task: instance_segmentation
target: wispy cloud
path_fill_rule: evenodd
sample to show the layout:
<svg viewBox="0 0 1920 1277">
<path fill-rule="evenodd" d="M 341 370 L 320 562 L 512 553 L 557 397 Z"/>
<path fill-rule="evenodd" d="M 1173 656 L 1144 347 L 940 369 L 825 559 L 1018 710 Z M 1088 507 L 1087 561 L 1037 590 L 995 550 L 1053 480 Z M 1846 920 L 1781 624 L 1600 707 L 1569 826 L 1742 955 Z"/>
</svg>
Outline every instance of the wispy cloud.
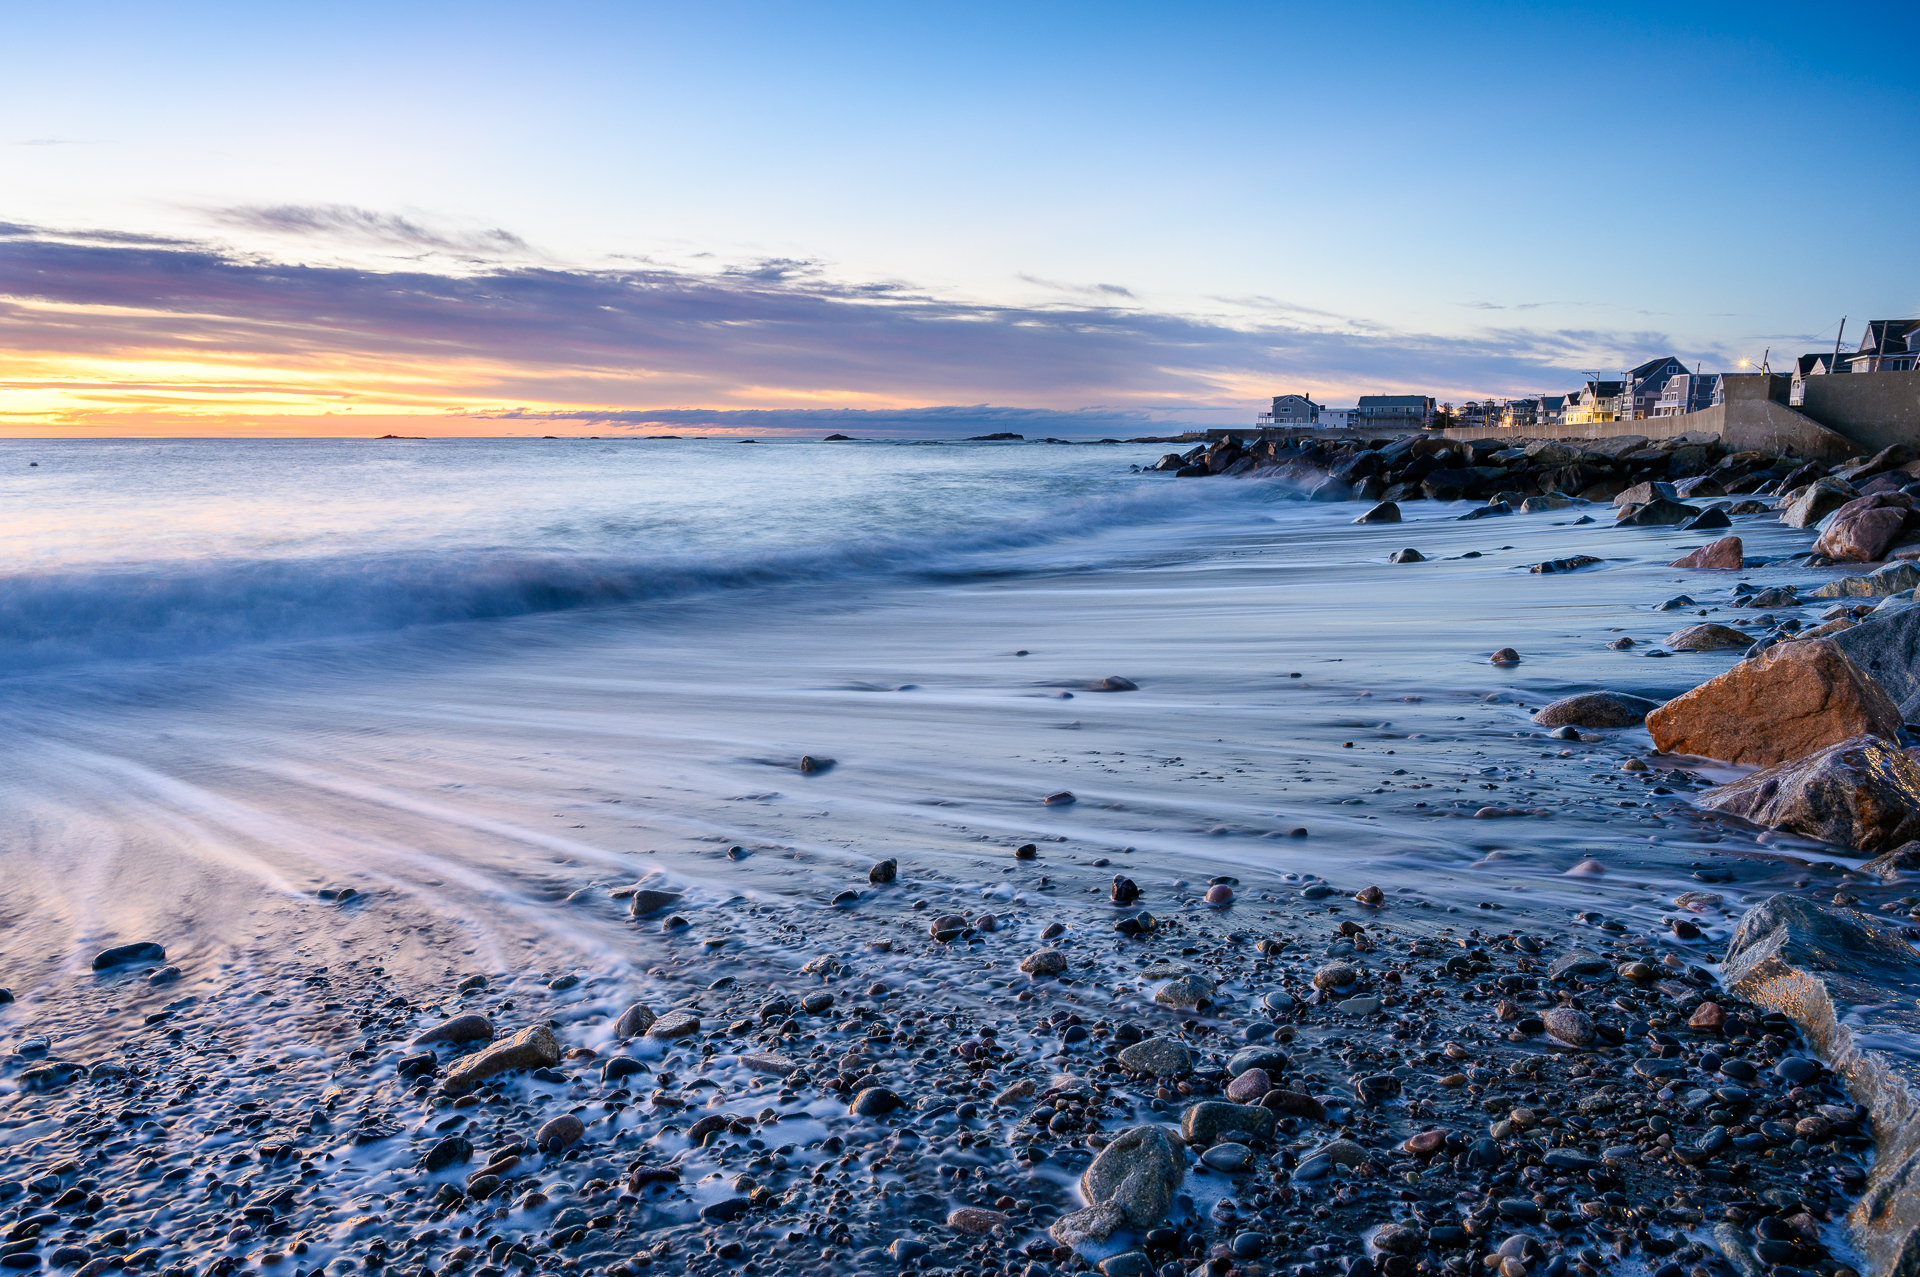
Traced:
<svg viewBox="0 0 1920 1277">
<path fill-rule="evenodd" d="M 1050 280 L 1026 273 L 1020 273 L 1016 277 L 1024 282 L 1053 291 L 1099 299 L 1121 298 L 1130 300 L 1135 298 L 1135 292 L 1123 286 L 1109 283 L 1073 284 Z"/>
<path fill-rule="evenodd" d="M 526 254 L 531 248 L 520 236 L 500 228 L 466 231 L 438 230 L 416 219 L 344 205 L 307 205 L 238 206 L 215 210 L 214 218 L 221 223 L 254 231 L 300 237 L 323 237 L 468 255 Z"/>
<path fill-rule="evenodd" d="M 339 411 L 454 412 L 503 423 L 545 412 L 569 420 L 663 424 L 688 411 L 757 431 L 768 418 L 713 417 L 719 411 L 918 413 L 925 405 L 1022 404 L 1048 415 L 1103 404 L 1078 433 L 1140 432 L 1132 415 L 1241 410 L 1280 390 L 1307 390 L 1334 400 L 1377 390 L 1424 390 L 1447 398 L 1576 384 L 1580 368 L 1630 363 L 1671 348 L 1665 334 L 1504 328 L 1464 337 L 1392 331 L 1271 301 L 1228 318 L 1171 314 L 1107 299 L 1022 306 L 951 300 L 905 283 L 845 283 L 820 261 L 777 257 L 699 272 L 646 264 L 584 270 L 499 262 L 390 270 L 285 263 L 152 236 L 0 225 L 0 341 L 15 375 L 2 413 L 76 418 L 149 409 L 214 414 Z M 443 251 L 524 244 L 506 230 L 465 236 L 401 217 L 336 205 L 248 210 L 244 216 L 296 235 L 364 236 Z M 977 423 L 985 408 L 952 409 Z M 794 429 L 834 419 L 805 416 Z"/>
</svg>

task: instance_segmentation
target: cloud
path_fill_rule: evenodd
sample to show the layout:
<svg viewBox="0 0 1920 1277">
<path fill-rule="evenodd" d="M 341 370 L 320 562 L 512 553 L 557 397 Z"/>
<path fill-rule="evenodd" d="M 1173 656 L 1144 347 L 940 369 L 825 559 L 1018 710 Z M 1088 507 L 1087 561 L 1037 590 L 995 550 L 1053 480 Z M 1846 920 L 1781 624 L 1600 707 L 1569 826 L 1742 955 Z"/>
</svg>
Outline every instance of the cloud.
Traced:
<svg viewBox="0 0 1920 1277">
<path fill-rule="evenodd" d="M 901 284 L 836 281 L 828 267 L 811 259 L 774 258 L 704 273 L 642 263 L 588 270 L 494 263 L 481 268 L 379 270 L 348 266 L 294 265 L 212 247 L 106 233 L 0 226 L 0 349 L 10 350 L 16 393 L 79 414 L 128 410 L 142 392 L 195 411 L 317 411 L 321 400 L 343 400 L 367 411 L 470 413 L 477 422 L 556 412 L 555 420 L 668 424 L 684 411 L 744 429 L 772 419 L 713 414 L 778 409 L 798 428 L 812 428 L 833 418 L 791 415 L 869 410 L 932 431 L 924 404 L 1025 404 L 1021 409 L 942 409 L 958 433 L 987 412 L 1060 412 L 1105 405 L 1072 433 L 1141 432 L 1131 413 L 1246 411 L 1269 394 L 1304 389 L 1331 401 L 1376 391 L 1427 391 L 1445 399 L 1576 385 L 1580 368 L 1630 364 L 1670 348 L 1660 332 L 1537 330 L 1514 326 L 1464 337 L 1390 331 L 1345 316 L 1295 315 L 1262 298 L 1267 309 L 1242 319 L 1172 313 L 1065 300 L 1035 307 L 954 300 Z M 247 216 L 294 233 L 383 235 L 423 246 L 522 242 L 504 231 L 465 241 L 411 221 L 339 206 L 254 209 Z M 109 399 L 108 385 L 168 383 L 174 393 L 129 391 Z M 1021 433 L 1069 433 L 1067 424 L 1037 424 Z"/>
<path fill-rule="evenodd" d="M 642 429 L 689 429 L 735 433 L 856 432 L 867 435 L 941 437 L 1008 431 L 1037 438 L 1048 435 L 1081 436 L 1134 433 L 1155 428 L 1156 414 L 1146 409 L 1087 408 L 1068 411 L 983 405 L 897 409 L 655 409 L 633 410 L 515 411 L 471 414 L 484 420 L 547 423 L 572 422 L 601 428 Z"/>
<path fill-rule="evenodd" d="M 334 238 L 471 255 L 524 254 L 531 251 L 527 243 L 512 232 L 498 228 L 469 232 L 439 231 L 406 217 L 343 205 L 315 205 L 238 206 L 213 211 L 216 220 L 232 226 L 281 235 Z"/>
<path fill-rule="evenodd" d="M 1022 272 L 1016 276 L 1021 281 L 1051 290 L 1096 298 L 1111 297 L 1134 299 L 1135 295 L 1130 289 L 1115 284 L 1101 283 L 1086 285 L 1070 284 L 1053 281 Z"/>
</svg>

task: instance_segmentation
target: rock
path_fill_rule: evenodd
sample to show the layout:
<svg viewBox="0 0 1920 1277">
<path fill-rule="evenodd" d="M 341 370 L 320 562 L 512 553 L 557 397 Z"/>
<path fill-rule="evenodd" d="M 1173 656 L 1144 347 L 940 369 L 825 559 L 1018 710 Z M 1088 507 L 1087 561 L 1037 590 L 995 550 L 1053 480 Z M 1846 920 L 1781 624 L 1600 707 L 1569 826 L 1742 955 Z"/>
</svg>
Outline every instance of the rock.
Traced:
<svg viewBox="0 0 1920 1277">
<path fill-rule="evenodd" d="M 1903 873 L 1920 872 L 1920 841 L 1911 841 L 1900 845 L 1875 857 L 1862 866 L 1861 871 L 1885 879 L 1892 879 Z"/>
<path fill-rule="evenodd" d="M 91 968 L 96 971 L 108 970 L 119 966 L 140 963 L 166 961 L 166 953 L 162 946 L 153 942 L 137 942 L 104 950 L 94 957 Z"/>
<path fill-rule="evenodd" d="M 961 1207 L 951 1211 L 947 1218 L 948 1226 L 960 1232 L 972 1235 L 989 1235 L 997 1228 L 1009 1226 L 1011 1222 L 1010 1217 L 1000 1211 L 973 1207 Z"/>
<path fill-rule="evenodd" d="M 1396 503 L 1389 501 L 1382 501 L 1352 521 L 1357 524 L 1382 523 L 1401 523 L 1401 511 Z"/>
<path fill-rule="evenodd" d="M 1708 623 L 1688 626 L 1672 633 L 1663 641 L 1670 650 L 1682 651 L 1743 650 L 1752 645 L 1753 638 L 1739 630 L 1723 625 Z"/>
<path fill-rule="evenodd" d="M 1845 482 L 1832 478 L 1820 478 L 1810 484 L 1781 514 L 1781 522 L 1789 527 L 1802 528 L 1813 526 L 1830 513 L 1858 497 L 1859 493 Z"/>
<path fill-rule="evenodd" d="M 1077 801 L 1076 797 L 1069 791 L 1057 791 L 1043 798 L 1043 805 L 1056 806 L 1071 805 Z"/>
<path fill-rule="evenodd" d="M 555 1153 L 565 1149 L 583 1138 L 586 1129 L 585 1124 L 579 1116 L 569 1113 L 554 1117 L 540 1127 L 535 1137 L 535 1146 L 544 1152 Z"/>
<path fill-rule="evenodd" d="M 1164 982 L 1153 994 L 1153 1001 L 1159 1005 L 1179 1010 L 1193 1010 L 1204 1004 L 1211 997 L 1215 987 L 1212 981 L 1196 974 L 1188 974 L 1174 977 Z"/>
<path fill-rule="evenodd" d="M 874 884 L 882 884 L 895 882 L 897 875 L 898 863 L 896 859 L 891 858 L 878 862 L 869 869 L 869 883 Z"/>
<path fill-rule="evenodd" d="M 1238 1173 L 1247 1170 L 1253 1158 L 1253 1150 L 1244 1144 L 1234 1143 L 1220 1143 L 1210 1147 L 1202 1153 L 1200 1160 L 1210 1168 L 1225 1173 Z"/>
<path fill-rule="evenodd" d="M 1743 915 L 1726 952 L 1722 979 L 1737 996 L 1791 1019 L 1826 1066 L 1845 1079 L 1850 1094 L 1867 1109 L 1877 1139 L 1873 1165 L 1864 1193 L 1847 1216 L 1849 1239 L 1867 1261 L 1860 1269 L 1877 1274 L 1904 1271 L 1920 1241 L 1920 1122 L 1920 1100 L 1913 1061 L 1900 1044 L 1920 1031 L 1920 962 L 1904 932 L 1857 913 L 1782 894 L 1764 900 Z"/>
<path fill-rule="evenodd" d="M 1223 1133 L 1229 1131 L 1244 1131 L 1263 1138 L 1271 1131 L 1275 1116 L 1273 1111 L 1263 1106 L 1242 1105 L 1219 1101 L 1201 1101 L 1190 1106 L 1182 1116 L 1182 1136 L 1189 1145 L 1202 1146 L 1212 1143 Z"/>
<path fill-rule="evenodd" d="M 1700 513 L 1693 507 L 1680 502 L 1661 499 L 1642 505 L 1623 507 L 1615 526 L 1651 527 L 1656 526 L 1669 526 L 1684 523 L 1695 518 Z"/>
<path fill-rule="evenodd" d="M 1718 507 L 1712 507 L 1698 513 L 1691 518 L 1683 520 L 1678 526 L 1682 531 L 1704 531 L 1730 527 L 1732 522 L 1726 511 Z"/>
<path fill-rule="evenodd" d="M 1121 1049 L 1116 1058 L 1121 1067 L 1133 1073 L 1150 1076 L 1176 1078 L 1185 1076 L 1192 1070 L 1193 1058 L 1191 1051 L 1182 1044 L 1167 1038 L 1149 1038 Z"/>
<path fill-rule="evenodd" d="M 1760 767 L 1799 757 L 1863 733 L 1895 738 L 1901 725 L 1900 715 L 1885 691 L 1844 653 L 1841 643 L 1869 627 L 1864 625 L 1836 637 L 1779 644 L 1650 712 L 1646 724 L 1656 747 L 1663 752 L 1695 755 Z"/>
<path fill-rule="evenodd" d="M 1019 969 L 1030 976 L 1039 977 L 1048 977 L 1060 975 L 1068 969 L 1067 956 L 1060 950 L 1049 948 L 1036 951 L 1021 961 Z"/>
<path fill-rule="evenodd" d="M 1594 954 L 1580 951 L 1572 951 L 1555 958 L 1549 965 L 1549 980 L 1557 981 L 1570 974 L 1584 978 L 1603 975 L 1611 971 L 1611 964 L 1604 958 Z"/>
<path fill-rule="evenodd" d="M 1282 1116 L 1301 1117 L 1316 1121 L 1327 1121 L 1327 1111 L 1319 1099 L 1303 1093 L 1275 1089 L 1262 1099 L 1261 1105 Z"/>
<path fill-rule="evenodd" d="M 1904 529 L 1912 513 L 1906 498 L 1884 493 L 1876 493 L 1847 503 L 1835 512 L 1825 529 L 1813 544 L 1812 553 L 1824 555 L 1839 562 L 1872 562 L 1880 560 Z"/>
<path fill-rule="evenodd" d="M 1712 499 L 1729 495 L 1719 481 L 1708 475 L 1699 475 L 1682 480 L 1674 484 L 1674 492 L 1677 497 L 1688 499 Z"/>
<path fill-rule="evenodd" d="M 655 1024 L 658 1018 L 651 1008 L 643 1003 L 634 1003 L 624 1010 L 614 1023 L 613 1032 L 616 1039 L 627 1039 L 643 1035 Z"/>
<path fill-rule="evenodd" d="M 1529 514 L 1548 512 L 1566 508 L 1574 504 L 1571 499 L 1559 492 L 1548 492 L 1539 496 L 1526 498 L 1519 507 L 1520 513 Z"/>
<path fill-rule="evenodd" d="M 1384 904 L 1384 892 L 1376 885 L 1370 885 L 1355 893 L 1354 899 L 1357 903 L 1371 907 L 1376 907 Z"/>
<path fill-rule="evenodd" d="M 1649 713 L 1658 707 L 1658 702 L 1627 694 L 1603 691 L 1579 694 L 1551 702 L 1533 715 L 1533 722 L 1548 727 L 1628 728 L 1641 725 Z"/>
<path fill-rule="evenodd" d="M 1879 737 L 1861 734 L 1710 790 L 1698 800 L 1702 807 L 1741 817 L 1766 828 L 1784 829 L 1836 845 L 1871 852 L 1885 851 L 1920 837 L 1920 769 L 1909 755 Z"/>
<path fill-rule="evenodd" d="M 1421 562 L 1425 561 L 1425 556 L 1415 549 L 1411 548 L 1406 548 L 1395 552 L 1389 556 L 1389 562 L 1397 564 Z"/>
<path fill-rule="evenodd" d="M 473 1145 L 466 1138 L 456 1135 L 450 1135 L 439 1140 L 423 1155 L 421 1166 L 428 1173 L 434 1173 L 453 1165 L 467 1162 L 473 1154 Z"/>
<path fill-rule="evenodd" d="M 1504 647 L 1494 652 L 1489 658 L 1489 663 L 1497 665 L 1508 665 L 1520 663 L 1521 657 L 1514 648 Z"/>
<path fill-rule="evenodd" d="M 630 899 L 629 914 L 635 918 L 645 917 L 679 905 L 683 897 L 678 893 L 649 889 L 640 889 L 635 891 Z"/>
<path fill-rule="evenodd" d="M 1205 903 L 1211 906 L 1223 906 L 1231 903 L 1234 898 L 1234 894 L 1231 887 L 1224 884 L 1215 884 L 1209 887 L 1205 897 Z"/>
<path fill-rule="evenodd" d="M 1110 1256 L 1099 1261 L 1095 1269 L 1102 1277 L 1153 1277 L 1155 1270 L 1152 1260 L 1144 1250 L 1131 1250 Z"/>
<path fill-rule="evenodd" d="M 682 1011 L 671 1011 L 657 1019 L 646 1031 L 646 1037 L 657 1040 L 670 1040 L 688 1036 L 699 1031 L 703 1025 L 700 1018 L 693 1013 Z"/>
<path fill-rule="evenodd" d="M 740 1063 L 751 1071 L 771 1074 L 784 1077 L 796 1071 L 799 1067 L 797 1062 L 783 1055 L 772 1052 L 745 1053 L 738 1057 Z"/>
<path fill-rule="evenodd" d="M 1702 570 L 1740 570 L 1744 565 L 1744 545 L 1739 536 L 1727 536 L 1673 561 L 1669 567 Z"/>
<path fill-rule="evenodd" d="M 1288 1067 L 1290 1060 L 1285 1052 L 1270 1045 L 1261 1044 L 1242 1048 L 1230 1058 L 1226 1071 L 1230 1077 L 1235 1077 L 1251 1069 L 1260 1069 L 1272 1077 L 1277 1077 Z"/>
<path fill-rule="evenodd" d="M 1590 1048 L 1595 1042 L 1596 1028 L 1591 1018 L 1577 1009 L 1562 1006 L 1546 1010 L 1541 1016 L 1547 1031 L 1554 1039 L 1566 1045 L 1582 1049 Z"/>
<path fill-rule="evenodd" d="M 1614 507 L 1639 506 L 1662 500 L 1673 501 L 1679 496 L 1674 485 L 1663 481 L 1645 481 L 1624 489 L 1611 500 Z"/>
<path fill-rule="evenodd" d="M 1185 1157 L 1167 1130 L 1161 1126 L 1145 1125 L 1122 1130 L 1104 1147 L 1082 1175 L 1079 1188 L 1089 1207 L 1060 1218 L 1049 1231 L 1060 1245 L 1076 1246 L 1090 1240 L 1103 1241 L 1123 1225 L 1145 1232 L 1166 1219 L 1185 1177 Z"/>
<path fill-rule="evenodd" d="M 808 774 L 819 774 L 831 769 L 835 764 L 835 760 L 829 757 L 804 755 L 798 760 L 797 771 Z"/>
<path fill-rule="evenodd" d="M 478 1041 L 490 1041 L 495 1034 L 491 1021 L 484 1015 L 470 1013 L 448 1019 L 413 1038 L 414 1046 L 441 1043 L 459 1044 Z"/>
<path fill-rule="evenodd" d="M 858 1092 L 850 1104 L 849 1112 L 855 1116 L 872 1117 L 882 1116 L 895 1111 L 904 1106 L 904 1101 L 897 1093 L 885 1087 L 868 1087 Z"/>
<path fill-rule="evenodd" d="M 1251 1068 L 1234 1077 L 1227 1088 L 1226 1095 L 1229 1100 L 1238 1104 L 1256 1104 L 1273 1088 L 1266 1072 L 1259 1068 Z"/>
<path fill-rule="evenodd" d="M 1121 676 L 1109 676 L 1090 685 L 1088 690 L 1103 692 L 1121 692 L 1138 690 L 1138 685 L 1133 681 Z"/>
<path fill-rule="evenodd" d="M 1312 981 L 1316 989 L 1324 990 L 1332 990 L 1350 987 L 1359 980 L 1359 972 L 1351 965 L 1341 962 L 1334 962 L 1321 966 L 1314 974 Z"/>
<path fill-rule="evenodd" d="M 1828 640 L 1877 682 L 1905 716 L 1920 719 L 1920 608 L 1873 617 Z"/>
<path fill-rule="evenodd" d="M 1460 520 L 1474 520 L 1490 517 L 1512 515 L 1513 509 L 1509 502 L 1497 500 L 1456 517 Z"/>
<path fill-rule="evenodd" d="M 560 1048 L 550 1029 L 544 1023 L 528 1026 L 507 1039 L 476 1053 L 457 1060 L 450 1067 L 442 1087 L 449 1093 L 462 1094 L 487 1078 L 512 1070 L 552 1067 L 560 1061 Z"/>
<path fill-rule="evenodd" d="M 1904 560 L 1886 565 L 1868 573 L 1837 579 L 1809 592 L 1807 598 L 1881 598 L 1913 589 L 1920 585 L 1920 566 Z"/>
<path fill-rule="evenodd" d="M 959 938 L 966 931 L 970 924 L 964 916 L 955 914 L 937 916 L 929 923 L 929 934 L 937 941 L 944 944 L 951 943 Z"/>
</svg>

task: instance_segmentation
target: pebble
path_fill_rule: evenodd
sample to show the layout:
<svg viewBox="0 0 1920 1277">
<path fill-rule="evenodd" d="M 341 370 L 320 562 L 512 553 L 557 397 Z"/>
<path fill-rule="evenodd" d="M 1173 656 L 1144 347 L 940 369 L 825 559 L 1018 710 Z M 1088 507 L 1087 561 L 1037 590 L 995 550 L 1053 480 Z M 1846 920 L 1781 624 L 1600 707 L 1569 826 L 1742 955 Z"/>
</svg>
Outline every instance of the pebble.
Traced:
<svg viewBox="0 0 1920 1277">
<path fill-rule="evenodd" d="M 1268 1074 L 1262 1068 L 1249 1068 L 1232 1079 L 1226 1090 L 1227 1098 L 1235 1103 L 1244 1104 L 1256 1103 L 1272 1089 Z"/>
<path fill-rule="evenodd" d="M 871 884 L 883 884 L 896 882 L 898 863 L 897 859 L 889 858 L 873 865 L 869 870 L 868 879 Z"/>
<path fill-rule="evenodd" d="M 693 1013 L 682 1011 L 672 1011 L 658 1018 L 646 1031 L 646 1036 L 651 1039 L 668 1040 L 677 1039 L 698 1032 L 702 1026 L 701 1019 Z"/>
<path fill-rule="evenodd" d="M 1584 1049 L 1592 1046 L 1596 1036 L 1596 1029 L 1593 1020 L 1583 1012 L 1570 1007 L 1555 1007 L 1544 1012 L 1541 1017 L 1549 1034 L 1558 1041 L 1573 1047 Z"/>
<path fill-rule="evenodd" d="M 1253 1150 L 1246 1145 L 1238 1143 L 1220 1143 L 1207 1148 L 1201 1156 L 1201 1161 L 1211 1168 L 1222 1172 L 1237 1173 L 1247 1169 L 1253 1158 Z"/>
<path fill-rule="evenodd" d="M 947 1218 L 948 1226 L 960 1232 L 972 1235 L 988 1235 L 998 1228 L 1010 1226 L 1011 1218 L 1001 1211 L 971 1207 L 961 1207 L 951 1211 Z"/>
<path fill-rule="evenodd" d="M 1356 983 L 1359 977 L 1358 971 L 1348 964 L 1336 962 L 1327 964 L 1319 968 L 1312 977 L 1314 987 L 1321 990 L 1334 990 L 1349 987 Z"/>
<path fill-rule="evenodd" d="M 1150 1076 L 1176 1078 L 1186 1076 L 1193 1068 L 1193 1054 L 1187 1047 L 1176 1041 L 1166 1038 L 1155 1037 L 1129 1045 L 1121 1050 L 1116 1058 L 1121 1067 L 1131 1072 Z"/>
<path fill-rule="evenodd" d="M 653 1010 L 645 1004 L 636 1002 L 625 1009 L 616 1020 L 612 1031 L 616 1039 L 628 1039 L 646 1034 L 658 1018 Z"/>
<path fill-rule="evenodd" d="M 1069 966 L 1066 955 L 1058 949 L 1049 948 L 1036 951 L 1021 961 L 1019 969 L 1030 976 L 1041 977 L 1057 976 L 1065 972 Z"/>
<path fill-rule="evenodd" d="M 540 1127 L 535 1137 L 535 1146 L 545 1152 L 552 1153 L 565 1149 L 584 1137 L 586 1129 L 584 1122 L 576 1115 L 569 1113 L 554 1117 Z"/>
<path fill-rule="evenodd" d="M 154 942 L 136 942 L 104 950 L 97 954 L 92 962 L 92 969 L 96 971 L 108 970 L 123 965 L 151 962 L 166 962 L 166 952 L 162 946 Z"/>
<path fill-rule="evenodd" d="M 1156 1004 L 1179 1010 L 1194 1010 L 1208 1001 L 1215 989 L 1214 983 L 1205 977 L 1193 973 L 1174 977 L 1164 982 L 1153 994 L 1153 1000 Z"/>
</svg>

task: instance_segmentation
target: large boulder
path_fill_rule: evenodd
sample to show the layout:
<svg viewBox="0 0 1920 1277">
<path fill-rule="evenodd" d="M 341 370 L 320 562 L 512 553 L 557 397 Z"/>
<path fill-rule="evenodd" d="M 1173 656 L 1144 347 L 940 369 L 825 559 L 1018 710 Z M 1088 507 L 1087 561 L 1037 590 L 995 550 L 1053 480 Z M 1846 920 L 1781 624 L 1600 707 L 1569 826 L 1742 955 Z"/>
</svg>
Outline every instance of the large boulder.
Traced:
<svg viewBox="0 0 1920 1277">
<path fill-rule="evenodd" d="M 1646 724 L 1657 748 L 1665 752 L 1695 755 L 1748 765 L 1763 766 L 1805 756 L 1827 746 L 1864 734 L 1893 738 L 1901 727 L 1901 715 L 1886 691 L 1839 646 L 1865 626 L 1835 637 L 1778 644 L 1649 713 Z"/>
<path fill-rule="evenodd" d="M 1791 527 L 1804 528 L 1812 526 L 1859 495 L 1849 484 L 1833 478 L 1820 478 L 1811 483 L 1786 508 L 1781 515 L 1781 522 Z"/>
<path fill-rule="evenodd" d="M 1679 495 L 1673 483 L 1661 481 L 1645 481 L 1632 485 L 1614 497 L 1612 503 L 1617 507 L 1648 504 L 1660 500 L 1674 501 Z"/>
<path fill-rule="evenodd" d="M 1536 712 L 1532 721 L 1547 727 L 1569 726 L 1608 729 L 1640 726 L 1659 703 L 1645 698 L 1617 692 L 1602 691 L 1574 695 L 1556 700 Z"/>
<path fill-rule="evenodd" d="M 1856 485 L 1868 478 L 1878 476 L 1910 464 L 1920 457 L 1913 447 L 1905 444 L 1895 443 L 1883 449 L 1867 461 L 1836 471 L 1837 476 Z"/>
<path fill-rule="evenodd" d="M 1719 481 L 1710 475 L 1696 475 L 1673 484 L 1676 496 L 1683 499 L 1712 499 L 1728 495 L 1725 489 Z"/>
<path fill-rule="evenodd" d="M 1899 709 L 1902 718 L 1920 720 L 1920 607 L 1872 617 L 1829 640 L 1882 688 Z"/>
<path fill-rule="evenodd" d="M 1712 789 L 1699 800 L 1702 807 L 1734 815 L 1771 829 L 1783 829 L 1839 846 L 1875 853 L 1920 837 L 1920 765 L 1896 746 L 1874 735 L 1860 735 Z"/>
<path fill-rule="evenodd" d="M 1052 1236 L 1061 1245 L 1076 1246 L 1090 1240 L 1104 1241 L 1123 1224 L 1143 1232 L 1156 1226 L 1167 1217 L 1185 1177 L 1185 1157 L 1168 1130 L 1157 1125 L 1142 1125 L 1121 1132 L 1105 1146 L 1081 1177 L 1081 1191 L 1089 1207 L 1059 1218 L 1051 1227 Z"/>
<path fill-rule="evenodd" d="M 1354 523 L 1397 523 L 1401 521 L 1401 511 L 1394 501 L 1382 501 L 1355 519 Z"/>
<path fill-rule="evenodd" d="M 1739 536 L 1726 536 L 1672 562 L 1670 567 L 1704 570 L 1740 570 L 1744 565 L 1744 545 Z"/>
<path fill-rule="evenodd" d="M 1840 562 L 1878 562 L 1898 538 L 1912 515 L 1911 499 L 1900 493 L 1876 493 L 1848 502 L 1836 510 L 1811 550 Z"/>
<path fill-rule="evenodd" d="M 1858 913 L 1783 894 L 1762 901 L 1743 916 L 1727 951 L 1722 980 L 1734 993 L 1762 1008 L 1784 1014 L 1797 1025 L 1820 1058 L 1844 1081 L 1853 1099 L 1867 1109 L 1876 1145 L 1867 1187 L 1846 1217 L 1848 1237 L 1865 1261 L 1860 1270 L 1877 1274 L 1910 1274 L 1920 1271 L 1920 1114 L 1920 1062 L 1899 1044 L 1920 1039 L 1920 959 L 1902 931 Z"/>
</svg>

